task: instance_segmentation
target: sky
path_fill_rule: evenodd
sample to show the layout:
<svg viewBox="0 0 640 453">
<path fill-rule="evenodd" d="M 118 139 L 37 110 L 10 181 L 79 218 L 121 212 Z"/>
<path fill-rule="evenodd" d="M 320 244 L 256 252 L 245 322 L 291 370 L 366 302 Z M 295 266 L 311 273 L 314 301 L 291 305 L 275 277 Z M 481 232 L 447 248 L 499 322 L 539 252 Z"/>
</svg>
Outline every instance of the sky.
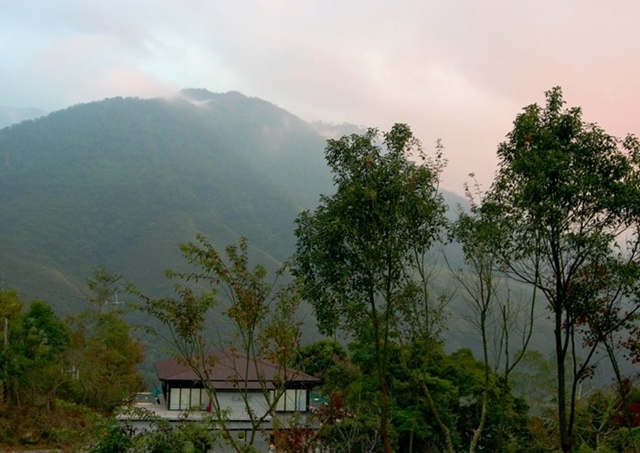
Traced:
<svg viewBox="0 0 640 453">
<path fill-rule="evenodd" d="M 496 148 L 511 128 L 516 115 L 525 105 L 544 102 L 544 91 L 561 85 L 568 106 L 582 106 L 585 121 L 596 122 L 612 135 L 640 134 L 640 1 L 634 0 L 343 0 L 59 0 L 0 0 L 0 106 L 36 107 L 49 112 L 77 104 L 116 96 L 167 97 L 186 87 L 205 88 L 214 92 L 237 91 L 267 100 L 308 121 L 345 122 L 387 130 L 396 122 L 408 123 L 429 154 L 441 138 L 448 164 L 442 177 L 442 188 L 461 193 L 471 174 L 487 190 L 497 169 Z"/>
</svg>

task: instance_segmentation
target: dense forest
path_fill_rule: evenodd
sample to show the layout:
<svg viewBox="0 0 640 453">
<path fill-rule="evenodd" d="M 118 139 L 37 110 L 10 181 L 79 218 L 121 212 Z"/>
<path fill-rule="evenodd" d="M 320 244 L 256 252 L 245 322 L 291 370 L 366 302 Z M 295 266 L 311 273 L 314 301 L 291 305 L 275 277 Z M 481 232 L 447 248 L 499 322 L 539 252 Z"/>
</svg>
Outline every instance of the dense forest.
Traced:
<svg viewBox="0 0 640 453">
<path fill-rule="evenodd" d="M 271 267 L 278 265 L 294 251 L 293 222 L 299 211 L 317 204 L 317 195 L 331 190 L 330 176 L 322 155 L 324 140 L 311 125 L 265 101 L 234 93 L 216 94 L 201 90 L 186 90 L 174 99 L 151 99 L 117 98 L 76 106 L 0 130 L 0 191 L 2 195 L 0 233 L 0 275 L 7 286 L 19 288 L 25 298 L 45 299 L 60 313 L 73 313 L 83 304 L 83 282 L 99 264 L 125 275 L 127 279 L 165 290 L 163 271 L 180 259 L 176 246 L 202 232 L 222 246 L 244 236 L 252 239 L 252 252 Z"/>
<path fill-rule="evenodd" d="M 115 409 L 137 392 L 145 390 L 145 383 L 137 367 L 144 360 L 144 345 L 133 334 L 133 327 L 125 320 L 120 306 L 105 302 L 107 296 L 111 296 L 113 285 L 120 277 L 103 269 L 96 270 L 95 279 L 87 279 L 85 309 L 61 319 L 45 301 L 37 300 L 25 303 L 15 290 L 0 290 L 0 316 L 4 322 L 4 344 L 0 354 L 1 404 L 0 442 L 4 448 L 32 449 L 39 446 L 63 448 L 67 450 L 84 448 L 94 442 L 104 428 L 112 423 L 112 415 Z"/>
<path fill-rule="evenodd" d="M 45 186 L 52 200 L 88 203 L 80 192 L 69 193 L 58 157 L 67 152 L 92 182 L 105 206 L 154 207 L 158 217 L 128 219 L 133 223 L 109 225 L 103 211 L 85 205 L 89 224 L 102 225 L 86 240 L 87 256 L 107 258 L 97 252 L 121 249 L 147 240 L 149 222 L 174 216 L 175 226 L 185 223 L 186 204 L 208 196 L 210 217 L 192 216 L 178 247 L 152 236 L 158 255 L 144 257 L 170 266 L 163 285 L 137 275 L 125 284 L 121 275 L 99 265 L 83 284 L 84 309 L 70 313 L 39 300 L 26 304 L 15 290 L 2 290 L 0 309 L 5 321 L 5 340 L 0 371 L 4 387 L 1 441 L 8 446 L 43 445 L 61 448 L 85 447 L 95 451 L 205 451 L 210 443 L 227 441 L 205 424 L 167 424 L 157 419 L 157 430 L 133 438 L 111 415 L 133 392 L 146 386 L 138 367 L 151 338 L 166 338 L 170 352 L 188 364 L 210 346 L 233 347 L 256 359 L 265 357 L 323 379 L 312 423 L 282 425 L 275 435 L 275 451 L 390 452 L 637 452 L 640 448 L 640 393 L 632 366 L 638 357 L 640 173 L 640 143 L 633 135 L 618 140 L 594 124 L 583 122 L 580 108 L 565 106 L 560 87 L 546 92 L 546 104 L 525 106 L 498 151 L 500 165 L 491 188 L 467 187 L 467 207 L 452 208 L 438 185 L 446 160 L 439 143 L 434 152 L 424 150 L 407 125 L 397 124 L 388 131 L 358 130 L 323 141 L 325 162 L 315 177 L 313 158 L 298 173 L 275 158 L 306 143 L 298 136 L 287 147 L 270 135 L 296 126 L 318 138 L 313 129 L 280 111 L 279 128 L 262 127 L 255 138 L 233 127 L 232 117 L 246 110 L 226 110 L 225 98 L 200 90 L 185 91 L 180 117 L 184 122 L 211 121 L 197 103 L 218 103 L 220 128 L 237 147 L 223 148 L 213 156 L 205 153 L 215 134 L 195 146 L 203 155 L 181 155 L 174 115 L 152 134 L 141 134 L 130 125 L 144 125 L 152 116 L 130 106 L 141 103 L 156 114 L 170 104 L 165 101 L 116 100 L 76 107 L 47 117 L 57 120 L 86 108 L 71 130 L 57 129 L 55 135 L 92 137 L 99 145 L 113 137 L 95 126 L 115 114 L 123 119 L 115 136 L 156 137 L 150 149 L 161 150 L 168 143 L 169 154 L 141 156 L 117 143 L 109 145 L 108 155 L 121 153 L 121 159 L 109 161 L 102 152 L 88 158 L 85 146 L 56 145 L 54 135 L 42 135 L 52 154 L 35 158 L 21 144 L 24 131 L 51 124 L 40 120 L 0 131 L 0 151 L 5 162 L 0 189 L 16 185 L 33 169 L 42 172 L 31 184 Z M 147 163 L 173 155 L 164 173 L 149 174 L 158 191 L 137 194 L 144 203 L 109 197 L 113 188 L 136 184 Z M 8 208 L 9 219 L 33 203 L 46 220 L 47 211 L 37 198 L 23 197 Z M 67 234 L 67 260 L 72 261 L 78 238 L 63 225 L 47 223 L 60 238 Z M 265 155 L 242 154 L 267 135 L 272 146 Z M 222 186 L 198 186 L 201 174 L 186 175 L 201 166 Z M 316 341 L 304 341 L 310 320 L 300 312 L 311 309 Z M 19 246 L 20 232 L 8 222 L 2 233 Z M 540 349 L 534 334 L 548 331 L 550 349 Z M 464 332 L 471 347 L 452 347 L 451 338 Z M 257 170 L 270 165 L 282 175 L 268 180 Z M 103 172 L 118 164 L 130 174 L 90 172 L 94 164 Z M 236 452 L 256 451 L 251 444 L 228 444 Z M 230 98 L 255 107 L 254 101 L 232 92 Z M 100 235 L 110 229 L 127 231 L 128 236 Z M 243 116 L 250 126 L 267 114 Z M 121 306 L 114 297 L 120 294 L 131 302 Z M 137 332 L 135 324 L 144 318 L 146 330 Z M 157 193 L 170 203 L 152 204 Z M 294 191 L 302 181 L 308 183 L 304 192 Z M 604 368 L 608 378 L 593 381 Z M 47 243 L 30 244 L 32 253 Z M 272 112 L 274 107 L 261 101 L 257 104 Z M 195 129 L 188 140 L 201 140 Z M 229 331 L 218 335 L 221 322 Z"/>
</svg>

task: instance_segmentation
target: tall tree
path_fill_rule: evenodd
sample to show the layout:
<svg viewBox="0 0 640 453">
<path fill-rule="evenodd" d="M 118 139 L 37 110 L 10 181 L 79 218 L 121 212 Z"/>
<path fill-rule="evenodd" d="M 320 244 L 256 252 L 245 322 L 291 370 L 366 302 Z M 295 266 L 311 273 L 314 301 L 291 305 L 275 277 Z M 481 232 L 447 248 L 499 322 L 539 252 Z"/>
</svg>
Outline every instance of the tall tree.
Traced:
<svg viewBox="0 0 640 453">
<path fill-rule="evenodd" d="M 71 365 L 70 370 L 74 378 L 71 388 L 73 399 L 100 412 L 110 412 L 125 400 L 133 396 L 136 392 L 143 391 L 145 387 L 143 379 L 137 367 L 144 359 L 144 349 L 140 342 L 132 336 L 132 329 L 119 312 L 113 311 L 89 316 L 70 318 L 68 322 L 72 330 L 72 342 L 68 354 L 68 359 Z"/>
<path fill-rule="evenodd" d="M 565 108 L 561 89 L 557 87 L 546 92 L 546 106 L 529 105 L 516 118 L 513 129 L 498 149 L 500 163 L 496 179 L 483 201 L 482 213 L 499 223 L 505 235 L 501 250 L 503 265 L 515 279 L 532 285 L 544 294 L 552 314 L 557 368 L 559 432 L 561 447 L 564 452 L 573 452 L 573 431 L 577 390 L 580 381 L 591 373 L 593 354 L 608 334 L 624 327 L 633 317 L 638 308 L 633 292 L 638 282 L 638 221 L 640 217 L 640 143 L 631 135 L 622 141 L 610 135 L 597 125 L 584 122 L 580 107 Z"/>
<path fill-rule="evenodd" d="M 74 379 L 71 386 L 71 393 L 75 400 L 102 412 L 109 412 L 135 393 L 144 389 L 144 382 L 137 367 L 144 359 L 144 348 L 140 341 L 133 336 L 131 327 L 124 318 L 123 307 L 114 299 L 121 276 L 101 266 L 94 269 L 93 277 L 86 280 L 89 291 L 84 295 L 92 308 L 77 315 L 67 317 L 67 323 L 72 330 L 71 343 L 67 356 Z"/>
<path fill-rule="evenodd" d="M 380 435 L 386 452 L 393 451 L 388 428 L 388 415 L 390 392 L 387 371 L 390 347 L 398 320 L 398 311 L 407 281 L 416 278 L 416 260 L 430 248 L 443 224 L 444 204 L 438 190 L 439 176 L 444 164 L 440 153 L 433 159 L 428 159 L 407 124 L 395 124 L 389 132 L 380 135 L 374 128 L 361 135 L 356 134 L 328 141 L 325 153 L 326 159 L 334 174 L 335 195 L 321 197 L 319 207 L 313 212 L 305 211 L 296 220 L 297 251 L 292 270 L 301 282 L 303 296 L 313 305 L 321 332 L 329 334 L 340 328 L 357 339 L 372 334 L 375 347 L 376 371 L 381 398 Z"/>
<path fill-rule="evenodd" d="M 58 388 L 68 380 L 66 360 L 64 360 L 64 354 L 67 350 L 70 340 L 70 334 L 68 328 L 55 314 L 53 310 L 46 302 L 39 300 L 34 300 L 25 314 L 22 318 L 21 335 L 15 339 L 12 347 L 15 352 L 14 361 L 20 393 L 23 402 L 31 405 L 43 403 L 49 410 L 55 399 Z"/>
<path fill-rule="evenodd" d="M 15 363 L 15 348 L 12 347 L 14 341 L 20 338 L 23 313 L 23 304 L 18 295 L 18 291 L 11 289 L 4 290 L 0 290 L 0 320 L 2 323 L 2 347 L 0 354 L 0 371 L 1 389 L 0 402 L 5 403 L 9 402 L 10 387 L 14 387 L 10 390 L 17 390 Z"/>
</svg>

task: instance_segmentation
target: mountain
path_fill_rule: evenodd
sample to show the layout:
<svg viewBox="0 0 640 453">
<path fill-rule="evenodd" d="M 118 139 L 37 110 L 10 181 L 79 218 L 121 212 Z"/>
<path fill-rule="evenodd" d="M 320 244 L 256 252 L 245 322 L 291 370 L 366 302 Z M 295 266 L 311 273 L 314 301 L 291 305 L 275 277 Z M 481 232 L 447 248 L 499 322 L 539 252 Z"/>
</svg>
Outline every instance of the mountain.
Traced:
<svg viewBox="0 0 640 453">
<path fill-rule="evenodd" d="M 273 268 L 292 253 L 294 248 L 293 221 L 299 212 L 316 204 L 320 193 L 331 192 L 331 177 L 324 161 L 325 139 L 304 121 L 270 103 L 235 92 L 219 94 L 189 88 L 172 99 L 114 98 L 75 106 L 0 130 L 0 276 L 5 287 L 17 287 L 27 299 L 43 298 L 61 312 L 72 312 L 82 302 L 86 279 L 92 276 L 93 268 L 100 264 L 134 282 L 161 294 L 169 288 L 163 273 L 166 268 L 178 269 L 182 262 L 176 244 L 193 239 L 198 231 L 206 235 L 219 249 L 245 235 L 256 258 Z"/>
<path fill-rule="evenodd" d="M 202 233 L 219 249 L 246 236 L 254 259 L 272 270 L 295 251 L 294 220 L 302 209 L 316 207 L 320 195 L 333 193 L 332 179 L 323 157 L 326 139 L 363 131 L 357 126 L 326 123 L 308 123 L 269 102 L 237 93 L 214 93 L 201 89 L 186 89 L 170 99 L 113 98 L 74 106 L 0 129 L 0 286 L 18 289 L 25 300 L 44 299 L 63 315 L 87 308 L 83 293 L 95 267 L 102 266 L 134 283 L 151 297 L 172 294 L 171 283 L 164 276 L 165 269 L 187 270 L 177 245 L 194 239 L 196 233 Z M 470 329 L 458 319 L 451 319 L 446 343 L 454 349 L 475 344 L 462 333 Z M 442 250 L 436 250 L 434 259 L 440 262 L 439 286 L 455 289 L 456 285 L 442 261 Z M 457 204 L 467 208 L 469 202 L 453 193 L 442 192 L 453 216 Z M 461 261 L 461 250 L 457 244 L 446 245 L 447 257 L 455 268 Z M 463 312 L 459 295 L 451 304 L 452 311 Z M 317 339 L 307 332 L 305 342 Z"/>
</svg>

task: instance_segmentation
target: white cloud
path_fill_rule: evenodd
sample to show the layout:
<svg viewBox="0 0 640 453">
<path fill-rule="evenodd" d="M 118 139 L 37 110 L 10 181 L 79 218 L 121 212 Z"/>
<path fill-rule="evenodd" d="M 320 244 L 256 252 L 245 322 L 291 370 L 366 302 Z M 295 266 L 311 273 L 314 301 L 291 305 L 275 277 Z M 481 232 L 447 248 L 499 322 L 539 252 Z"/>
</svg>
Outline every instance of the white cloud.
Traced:
<svg viewBox="0 0 640 453">
<path fill-rule="evenodd" d="M 568 103 L 583 106 L 586 117 L 617 134 L 638 131 L 640 63 L 640 2 L 627 0 L 606 3 L 589 0 L 514 2 L 510 0 L 392 1 L 349 0 L 344 2 L 267 0 L 232 2 L 221 0 L 116 0 L 106 3 L 73 0 L 20 2 L 11 0 L 0 19 L 0 99 L 6 104 L 52 108 L 114 95 L 150 95 L 193 85 L 216 91 L 238 90 L 273 102 L 307 119 L 321 119 L 388 128 L 394 121 L 409 123 L 429 148 L 438 136 L 443 138 L 450 164 L 445 174 L 445 186 L 460 191 L 467 172 L 474 171 L 487 185 L 495 169 L 495 149 L 523 105 L 543 100 L 543 92 L 555 85 L 563 86 Z"/>
</svg>

